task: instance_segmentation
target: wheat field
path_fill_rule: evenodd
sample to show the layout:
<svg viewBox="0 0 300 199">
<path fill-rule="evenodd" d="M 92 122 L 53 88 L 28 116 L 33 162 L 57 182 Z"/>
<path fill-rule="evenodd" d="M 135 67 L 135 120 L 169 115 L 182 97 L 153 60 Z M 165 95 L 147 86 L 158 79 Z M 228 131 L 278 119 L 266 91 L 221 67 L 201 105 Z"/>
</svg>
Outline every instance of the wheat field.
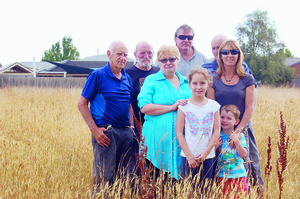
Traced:
<svg viewBox="0 0 300 199">
<path fill-rule="evenodd" d="M 81 92 L 80 88 L 68 89 L 32 88 L 7 88 L 0 90 L 0 198 L 89 198 L 91 193 L 92 179 L 92 152 L 91 135 L 77 108 L 77 102 Z M 266 183 L 265 169 L 267 162 L 268 137 L 271 137 L 271 157 L 270 161 L 272 168 L 268 181 L 268 188 L 265 193 L 265 197 L 272 198 L 279 198 L 279 188 L 276 161 L 279 157 L 277 144 L 279 140 L 280 120 L 280 112 L 282 112 L 283 119 L 286 126 L 286 134 L 289 138 L 287 154 L 287 167 L 283 174 L 283 187 L 282 198 L 300 198 L 300 184 L 299 180 L 300 170 L 300 158 L 299 154 L 300 148 L 300 141 L 298 137 L 300 132 L 300 89 L 287 87 L 275 88 L 260 86 L 258 90 L 258 98 L 252 122 L 261 159 L 261 169 Z M 113 190 L 109 190 L 109 198 L 135 198 L 140 197 L 140 191 L 132 192 L 128 185 L 128 178 L 116 180 Z M 177 192 L 175 197 L 165 186 L 165 198 L 200 198 L 196 193 L 190 193 L 190 186 L 183 182 L 173 185 Z M 258 197 L 254 191 L 250 194 L 252 198 Z M 217 194 L 211 194 L 210 198 L 217 198 Z M 123 189 L 123 195 L 121 195 L 118 189 Z"/>
</svg>

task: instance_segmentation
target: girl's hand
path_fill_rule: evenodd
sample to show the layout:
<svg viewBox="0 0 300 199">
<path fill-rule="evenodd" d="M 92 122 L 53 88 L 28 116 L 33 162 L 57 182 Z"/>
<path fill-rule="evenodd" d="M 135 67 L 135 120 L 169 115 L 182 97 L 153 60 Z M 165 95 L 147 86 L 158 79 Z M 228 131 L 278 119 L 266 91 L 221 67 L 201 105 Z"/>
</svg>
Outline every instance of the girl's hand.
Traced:
<svg viewBox="0 0 300 199">
<path fill-rule="evenodd" d="M 190 168 L 195 168 L 199 166 L 199 165 L 195 159 L 193 158 L 189 160 L 188 163 Z"/>
<path fill-rule="evenodd" d="M 215 147 L 216 152 L 219 153 L 221 152 L 221 149 L 220 148 L 222 144 L 222 140 L 220 136 L 218 140 L 218 141 Z"/>
<path fill-rule="evenodd" d="M 205 151 L 202 152 L 198 155 L 195 157 L 195 160 L 198 162 L 196 163 L 201 163 L 205 161 L 207 156 L 208 156 L 208 153 Z"/>
</svg>

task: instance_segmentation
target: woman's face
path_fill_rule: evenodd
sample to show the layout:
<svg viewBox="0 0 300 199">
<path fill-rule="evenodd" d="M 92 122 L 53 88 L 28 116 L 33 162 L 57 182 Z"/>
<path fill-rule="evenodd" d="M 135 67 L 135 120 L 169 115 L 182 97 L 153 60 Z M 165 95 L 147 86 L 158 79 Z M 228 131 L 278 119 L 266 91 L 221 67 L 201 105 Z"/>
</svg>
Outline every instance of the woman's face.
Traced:
<svg viewBox="0 0 300 199">
<path fill-rule="evenodd" d="M 165 54 L 167 55 L 163 55 L 159 60 L 159 64 L 160 70 L 161 70 L 163 74 L 175 74 L 176 71 L 179 63 L 179 61 L 176 57 L 175 55 L 169 54 Z"/>
<path fill-rule="evenodd" d="M 240 53 L 238 49 L 233 45 L 227 45 L 221 50 L 220 54 L 221 52 L 221 59 L 223 60 L 224 66 L 229 67 L 236 67 L 237 62 L 239 57 L 239 53 Z"/>
</svg>

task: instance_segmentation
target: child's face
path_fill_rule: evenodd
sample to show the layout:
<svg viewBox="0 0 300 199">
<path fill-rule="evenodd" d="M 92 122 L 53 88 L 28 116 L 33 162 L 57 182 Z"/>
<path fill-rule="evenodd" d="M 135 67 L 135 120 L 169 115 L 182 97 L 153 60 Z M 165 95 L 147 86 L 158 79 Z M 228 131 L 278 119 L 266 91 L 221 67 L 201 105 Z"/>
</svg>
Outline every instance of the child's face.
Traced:
<svg viewBox="0 0 300 199">
<path fill-rule="evenodd" d="M 208 82 L 205 78 L 203 74 L 199 73 L 197 73 L 193 75 L 191 81 L 190 80 L 189 85 L 192 91 L 192 94 L 195 96 L 205 96 L 205 94 L 208 88 Z"/>
<path fill-rule="evenodd" d="M 236 120 L 233 113 L 230 111 L 226 112 L 224 109 L 221 113 L 220 118 L 221 123 L 221 127 L 225 130 L 233 130 L 234 128 L 234 126 L 238 124 L 239 120 Z"/>
</svg>

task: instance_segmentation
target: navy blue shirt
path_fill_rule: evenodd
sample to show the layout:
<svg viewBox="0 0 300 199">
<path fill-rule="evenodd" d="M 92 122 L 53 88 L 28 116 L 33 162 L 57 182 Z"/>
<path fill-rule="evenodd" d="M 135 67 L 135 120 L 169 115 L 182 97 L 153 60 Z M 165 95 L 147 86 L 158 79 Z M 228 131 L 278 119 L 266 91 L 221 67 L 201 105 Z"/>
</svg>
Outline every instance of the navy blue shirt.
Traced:
<svg viewBox="0 0 300 199">
<path fill-rule="evenodd" d="M 208 62 L 206 63 L 201 66 L 211 72 L 211 74 L 216 74 L 216 71 L 218 67 L 218 64 L 216 60 L 212 60 L 214 61 Z M 255 79 L 251 70 L 247 64 L 245 64 L 247 63 L 243 61 L 242 65 L 244 68 L 246 73 L 247 73 L 253 76 L 254 80 L 255 80 Z M 259 86 L 257 84 L 257 83 L 255 83 L 255 87 Z"/>
<path fill-rule="evenodd" d="M 81 95 L 85 98 L 90 101 L 90 110 L 93 118 L 96 124 L 99 125 L 110 124 L 114 127 L 121 127 L 130 126 L 129 113 L 129 104 L 131 103 L 132 95 L 132 81 L 129 75 L 122 68 L 122 76 L 121 80 L 116 77 L 112 72 L 109 66 L 108 62 L 104 67 L 96 70 L 89 74 Z"/>
<path fill-rule="evenodd" d="M 221 108 L 225 106 L 226 105 L 231 104 L 236 105 L 239 109 L 241 114 L 239 119 L 241 120 L 245 111 L 245 108 L 246 88 L 256 83 L 252 75 L 248 74 L 246 74 L 246 76 L 242 78 L 240 78 L 238 82 L 236 84 L 232 85 L 227 85 L 223 83 L 221 79 L 218 75 L 214 75 L 213 78 L 213 83 L 212 87 L 215 91 L 215 99 L 221 106 Z"/>
<path fill-rule="evenodd" d="M 153 65 L 149 71 L 145 71 L 138 68 L 134 65 L 133 66 L 127 67 L 125 70 L 130 76 L 132 80 L 133 84 L 133 88 L 132 105 L 134 112 L 135 115 L 139 122 L 140 121 L 143 125 L 144 121 L 144 114 L 140 112 L 140 108 L 138 106 L 138 99 L 137 101 L 138 94 L 139 94 L 144 82 L 146 77 L 149 75 L 156 73 L 161 69 L 159 68 L 154 66 Z"/>
</svg>

